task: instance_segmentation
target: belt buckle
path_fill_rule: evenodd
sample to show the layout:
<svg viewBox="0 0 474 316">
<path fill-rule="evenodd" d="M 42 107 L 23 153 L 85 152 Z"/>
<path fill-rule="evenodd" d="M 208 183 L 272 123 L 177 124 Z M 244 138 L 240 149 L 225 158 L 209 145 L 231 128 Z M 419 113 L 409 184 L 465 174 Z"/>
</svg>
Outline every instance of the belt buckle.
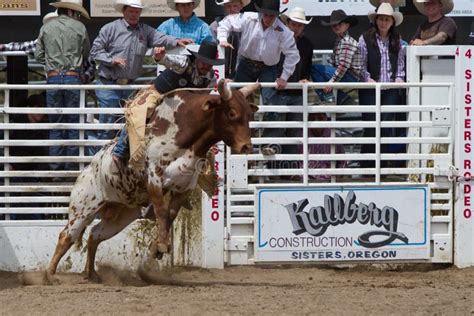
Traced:
<svg viewBox="0 0 474 316">
<path fill-rule="evenodd" d="M 129 83 L 129 79 L 117 79 L 116 82 L 117 84 L 122 85 L 127 85 Z"/>
</svg>

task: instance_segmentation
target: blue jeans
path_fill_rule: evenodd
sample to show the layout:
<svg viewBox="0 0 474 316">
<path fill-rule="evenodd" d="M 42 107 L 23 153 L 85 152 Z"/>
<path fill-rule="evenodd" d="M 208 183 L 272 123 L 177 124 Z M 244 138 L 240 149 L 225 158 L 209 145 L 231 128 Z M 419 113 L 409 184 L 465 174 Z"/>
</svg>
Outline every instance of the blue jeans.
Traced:
<svg viewBox="0 0 474 316">
<path fill-rule="evenodd" d="M 400 105 L 402 98 L 401 92 L 406 90 L 395 89 L 381 90 L 381 105 Z M 371 89 L 359 89 L 359 102 L 361 106 L 366 105 L 375 105 L 375 90 Z M 381 137 L 397 137 L 395 128 L 381 128 Z M 375 153 L 375 144 L 363 144 L 361 147 L 361 153 Z M 396 118 L 395 113 L 381 113 L 381 121 L 394 121 Z M 362 113 L 362 121 L 375 121 L 375 113 Z M 364 128 L 363 137 L 375 137 L 375 128 Z M 373 167 L 376 164 L 372 161 L 362 161 L 360 166 L 367 168 Z M 391 152 L 390 148 L 390 144 L 381 144 L 381 153 L 387 153 Z"/>
<path fill-rule="evenodd" d="M 313 82 L 328 82 L 333 76 L 335 74 L 336 68 L 330 65 L 326 65 L 314 64 L 312 67 L 311 75 Z M 340 82 L 356 82 L 360 81 L 350 73 L 346 71 L 345 75 L 341 78 Z M 333 94 L 328 94 L 324 93 L 322 89 L 315 89 L 316 92 L 321 101 L 327 100 Z M 338 94 L 337 98 L 338 100 L 338 104 L 342 104 L 342 102 L 348 95 L 342 91 L 338 90 Z"/>
<path fill-rule="evenodd" d="M 277 69 L 276 65 L 272 66 L 268 66 L 261 64 L 252 63 L 245 58 L 239 58 L 238 64 L 234 80 L 236 82 L 256 82 L 257 80 L 260 82 L 274 82 L 277 78 Z M 272 88 L 262 88 L 261 91 L 263 102 L 263 104 L 273 104 L 276 93 L 276 90 Z"/>
<path fill-rule="evenodd" d="M 68 108 L 79 107 L 80 97 L 80 90 L 47 90 L 47 105 L 49 108 L 64 107 Z M 62 140 L 79 139 L 79 130 L 66 130 L 56 129 L 54 130 L 50 130 L 49 135 L 50 139 L 55 140 Z M 49 155 L 54 156 L 78 156 L 79 151 L 77 146 L 51 146 L 49 150 Z M 50 123 L 79 123 L 79 115 L 75 114 L 50 114 L 48 117 Z M 79 76 L 57 75 L 47 79 L 47 84 L 81 84 Z M 78 168 L 77 163 L 50 163 L 49 165 L 51 170 L 74 170 Z"/>
<path fill-rule="evenodd" d="M 96 90 L 96 94 L 100 109 L 101 108 L 121 108 L 120 101 L 123 99 L 128 99 L 133 90 Z M 108 114 L 99 114 L 99 123 L 117 123 L 122 122 L 122 115 Z M 97 139 L 110 139 L 114 138 L 117 133 L 115 130 L 105 130 L 98 132 Z M 104 79 L 106 78 L 101 78 L 96 81 L 96 85 L 107 85 L 116 84 L 116 82 L 109 80 Z"/>
<path fill-rule="evenodd" d="M 121 130 L 117 144 L 115 145 L 113 150 L 112 153 L 116 156 L 123 158 L 127 157 L 129 155 L 129 151 L 128 134 L 126 127 L 125 127 Z"/>
</svg>

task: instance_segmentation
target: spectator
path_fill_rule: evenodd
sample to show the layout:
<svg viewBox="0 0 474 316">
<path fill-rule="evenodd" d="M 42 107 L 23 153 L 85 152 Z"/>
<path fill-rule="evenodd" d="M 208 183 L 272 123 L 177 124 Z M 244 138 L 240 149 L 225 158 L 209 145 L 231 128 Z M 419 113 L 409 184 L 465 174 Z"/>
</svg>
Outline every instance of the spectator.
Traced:
<svg viewBox="0 0 474 316">
<path fill-rule="evenodd" d="M 81 84 L 80 75 L 82 63 L 89 58 L 90 43 L 86 28 L 83 23 L 79 21 L 81 15 L 89 19 L 88 13 L 82 6 L 82 1 L 72 0 L 65 0 L 50 4 L 58 9 L 58 17 L 50 21 L 42 26 L 35 51 L 35 57 L 38 62 L 45 64 L 48 84 Z M 79 107 L 80 90 L 47 90 L 47 107 Z M 79 139 L 79 130 L 68 129 L 66 130 L 50 130 L 50 140 Z M 51 156 L 77 156 L 79 152 L 77 146 L 51 146 L 49 152 Z M 79 116 L 68 114 L 53 114 L 48 116 L 51 123 L 79 123 Z M 75 169 L 77 165 L 69 162 L 65 163 L 58 162 L 50 164 L 50 170 L 59 170 L 63 169 L 70 170 Z"/>
<path fill-rule="evenodd" d="M 474 20 L 471 24 L 471 27 L 469 35 L 469 41 L 468 39 L 469 45 L 474 45 Z"/>
<path fill-rule="evenodd" d="M 242 34 L 239 50 L 239 61 L 236 72 L 235 78 L 235 82 L 276 82 L 277 89 L 284 89 L 287 85 L 287 81 L 294 71 L 296 66 L 300 59 L 293 33 L 276 17 L 281 13 L 279 0 L 262 0 L 260 5 L 255 5 L 258 13 L 252 12 L 246 12 L 240 15 L 229 15 L 219 23 L 218 30 L 218 38 L 221 46 L 227 48 L 235 48 L 226 41 L 231 31 L 241 32 Z M 263 88 L 261 91 L 264 104 L 272 104 L 275 100 L 276 91 L 271 88 Z M 283 53 L 284 57 L 281 74 L 277 78 L 277 66 Z M 266 155 L 270 155 L 275 153 L 274 149 L 270 147 L 264 147 L 261 152 Z"/>
<path fill-rule="evenodd" d="M 171 18 L 162 23 L 157 29 L 159 32 L 179 38 L 184 38 L 191 39 L 195 44 L 200 44 L 205 40 L 212 40 L 212 35 L 209 26 L 202 20 L 195 15 L 194 10 L 199 6 L 200 0 L 167 0 L 168 6 L 173 10 L 178 12 L 180 16 Z"/>
<path fill-rule="evenodd" d="M 172 36 L 168 36 L 158 32 L 148 25 L 139 22 L 143 7 L 141 0 L 118 0 L 115 4 L 115 9 L 123 14 L 123 18 L 109 23 L 102 27 L 97 37 L 94 41 L 91 51 L 92 56 L 98 64 L 98 76 L 97 85 L 102 85 L 119 84 L 124 85 L 133 83 L 134 80 L 140 76 L 145 56 L 147 49 L 156 46 L 164 46 L 173 47 L 178 45 L 184 46 L 192 41 L 188 40 L 179 40 Z M 100 108 L 115 108 L 120 107 L 120 100 L 128 98 L 131 93 L 131 90 L 97 90 L 96 94 Z M 99 123 L 114 123 L 120 119 L 120 116 L 109 114 L 99 114 Z M 98 134 L 98 139 L 110 139 L 114 137 L 115 131 L 109 130 Z"/>
<path fill-rule="evenodd" d="M 23 51 L 28 54 L 34 54 L 36 49 L 36 44 L 38 41 L 38 39 L 34 39 L 36 40 L 21 42 L 12 42 L 5 44 L 0 44 L 0 51 Z M 81 82 L 85 84 L 93 81 L 95 74 L 95 63 L 93 59 L 89 58 L 83 61 L 83 64 L 81 68 Z M 43 25 L 52 20 L 58 17 L 57 11 L 46 14 L 42 19 Z"/>
<path fill-rule="evenodd" d="M 313 44 L 303 33 L 306 25 L 310 23 L 312 19 L 307 20 L 304 9 L 296 7 L 281 16 L 281 17 L 289 29 L 293 32 L 300 58 L 292 75 L 288 78 L 288 82 L 308 82 L 310 78 L 313 50 Z M 303 100 L 302 91 L 298 89 L 277 90 L 275 101 L 275 105 L 303 105 Z M 264 130 L 263 137 L 296 137 L 301 136 L 301 129 L 291 129 L 273 128 Z M 274 121 L 293 121 L 297 120 L 301 121 L 301 113 L 282 113 L 272 112 L 265 115 L 267 120 Z M 278 146 L 272 145 L 264 148 L 263 150 L 267 151 L 271 150 L 276 152 L 293 153 L 297 153 L 297 146 L 293 145 L 287 145 L 284 149 L 280 151 Z M 283 72 L 283 68 L 285 57 L 282 57 L 278 65 L 278 77 Z"/>
<path fill-rule="evenodd" d="M 326 26 L 331 26 L 332 31 L 337 35 L 329 65 L 324 65 L 316 64 L 312 66 L 312 78 L 314 82 L 358 82 L 360 79 L 361 65 L 362 63 L 358 49 L 358 43 L 349 33 L 349 29 L 353 26 L 357 24 L 357 19 L 353 16 L 347 16 L 343 10 L 335 10 L 331 13 L 330 22 L 321 22 Z M 330 103 L 334 102 L 334 98 L 331 87 L 326 87 L 323 89 L 317 89 L 316 91 L 321 101 Z M 344 99 L 348 97 L 344 92 L 338 90 L 338 104 L 344 104 Z"/>
<path fill-rule="evenodd" d="M 146 102 L 136 103 L 135 101 L 143 98 L 135 97 L 133 101 L 129 104 L 126 111 L 127 123 L 127 128 L 122 129 L 118 142 L 113 151 L 114 161 L 117 163 L 124 160 L 130 151 L 130 164 L 139 168 L 143 166 L 143 150 L 145 139 L 145 131 L 146 119 L 152 114 L 154 109 L 159 103 L 162 94 L 178 88 L 205 88 L 214 87 L 216 83 L 214 77 L 213 65 L 222 65 L 226 61 L 217 58 L 217 43 L 205 41 L 200 46 L 198 52 L 190 51 L 191 55 L 174 55 L 166 54 L 164 47 L 158 47 L 154 49 L 154 57 L 157 62 L 167 68 L 154 80 L 153 86 L 140 92 L 142 96 L 146 96 Z M 127 141 L 127 131 L 130 136 L 130 150 Z"/>
<path fill-rule="evenodd" d="M 237 56 L 241 33 L 232 31 L 228 37 L 227 42 L 231 44 L 235 49 L 225 48 L 225 58 L 226 62 L 225 67 L 225 77 L 232 79 L 234 78 L 237 64 Z M 224 7 L 225 15 L 237 14 L 241 11 L 243 7 L 247 6 L 250 2 L 250 0 L 222 0 L 220 3 L 216 0 L 216 4 Z M 219 22 L 224 18 L 219 16 L 215 21 L 211 23 L 210 28 L 214 38 L 217 39 L 217 30 Z"/>
<path fill-rule="evenodd" d="M 452 0 L 414 0 L 414 5 L 419 12 L 427 17 L 427 21 L 426 21 L 418 27 L 414 36 L 409 45 L 421 46 L 426 45 L 456 45 L 456 34 L 457 28 L 456 24 L 452 18 L 445 16 L 452 11 L 454 4 Z"/>
<path fill-rule="evenodd" d="M 387 3 L 383 3 L 378 7 L 377 11 L 369 14 L 369 18 L 374 25 L 360 36 L 359 43 L 359 48 L 362 60 L 362 81 L 367 82 L 404 82 L 405 72 L 405 66 L 403 50 L 401 44 L 401 36 L 394 28 L 403 22 L 403 15 L 399 12 L 394 12 L 393 8 Z M 396 105 L 400 104 L 400 95 L 398 89 L 386 89 L 381 91 L 381 105 Z M 361 105 L 375 105 L 375 90 L 359 89 L 359 100 Z M 374 153 L 374 144 L 362 144 L 361 153 Z M 364 137 L 371 137 L 375 136 L 375 129 L 367 127 L 364 131 Z M 381 130 L 382 137 L 387 137 L 394 136 L 392 129 L 385 128 Z M 370 121 L 375 121 L 375 113 L 363 113 L 363 120 Z M 389 121 L 394 119 L 393 113 L 382 113 L 381 117 L 382 121 Z M 373 166 L 372 161 L 362 161 L 362 167 L 369 167 Z M 385 143 L 382 147 L 382 152 L 387 152 L 388 147 Z"/>
</svg>

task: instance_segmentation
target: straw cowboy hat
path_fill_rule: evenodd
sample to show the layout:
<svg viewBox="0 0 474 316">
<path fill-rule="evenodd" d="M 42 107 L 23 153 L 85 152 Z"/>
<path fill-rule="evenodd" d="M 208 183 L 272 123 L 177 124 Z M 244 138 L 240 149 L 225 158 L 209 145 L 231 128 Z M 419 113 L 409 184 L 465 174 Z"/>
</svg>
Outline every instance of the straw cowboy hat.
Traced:
<svg viewBox="0 0 474 316">
<path fill-rule="evenodd" d="M 383 0 L 369 0 L 370 4 L 375 7 L 377 7 L 381 4 Z M 403 0 L 395 0 L 393 4 L 391 5 L 395 8 L 402 6 Z"/>
<path fill-rule="evenodd" d="M 449 13 L 453 10 L 454 6 L 454 2 L 451 0 L 440 0 L 443 10 L 443 14 L 445 15 Z M 425 12 L 424 4 L 425 2 L 429 2 L 429 0 L 414 0 L 413 3 L 414 4 L 416 8 L 421 14 L 426 15 L 426 10 Z"/>
<path fill-rule="evenodd" d="M 78 12 L 82 15 L 88 19 L 90 19 L 90 17 L 87 11 L 86 10 L 82 5 L 82 0 L 62 0 L 62 1 L 51 3 L 52 6 L 58 8 L 70 9 Z"/>
<path fill-rule="evenodd" d="M 286 13 L 285 13 L 280 17 L 284 20 L 287 21 L 288 19 L 298 23 L 306 24 L 306 25 L 310 23 L 312 21 L 312 17 L 308 20 L 307 21 L 304 9 L 297 7 L 296 7 Z"/>
<path fill-rule="evenodd" d="M 53 19 L 58 17 L 58 15 L 57 11 L 52 12 L 48 13 L 43 17 L 42 22 L 44 24 L 45 24 L 50 21 L 53 20 Z"/>
<path fill-rule="evenodd" d="M 218 50 L 217 43 L 211 41 L 205 40 L 200 44 L 198 52 L 193 51 L 188 49 L 189 52 L 197 58 L 200 59 L 206 63 L 212 65 L 222 65 L 225 63 L 225 59 L 218 59 Z"/>
<path fill-rule="evenodd" d="M 114 5 L 115 10 L 121 13 L 123 12 L 123 7 L 125 6 L 129 6 L 135 8 L 144 9 L 145 7 L 142 3 L 142 1 L 140 0 L 117 0 Z"/>
<path fill-rule="evenodd" d="M 258 12 L 263 14 L 278 15 L 283 14 L 287 9 L 284 10 L 280 12 L 280 0 L 260 0 L 262 1 L 255 2 L 255 7 Z"/>
<path fill-rule="evenodd" d="M 194 3 L 194 9 L 195 9 L 199 6 L 200 2 L 200 0 L 167 0 L 167 3 L 168 5 L 171 9 L 176 11 L 176 4 L 179 3 Z"/>
<path fill-rule="evenodd" d="M 324 26 L 331 26 L 336 25 L 343 22 L 348 23 L 351 27 L 358 24 L 358 19 L 354 16 L 347 16 L 346 14 L 343 10 L 339 9 L 340 10 L 336 10 L 332 11 L 329 22 L 323 21 L 320 23 Z"/>
<path fill-rule="evenodd" d="M 233 2 L 233 0 L 224 0 L 220 2 L 217 0 L 215 0 L 215 3 L 220 6 L 224 5 L 224 4 Z M 240 0 L 240 3 L 241 1 L 243 7 L 248 6 L 246 5 L 250 4 L 251 0 Z"/>
<path fill-rule="evenodd" d="M 393 7 L 389 4 L 387 3 L 383 3 L 373 12 L 368 14 L 368 17 L 370 21 L 374 24 L 375 24 L 375 20 L 377 15 L 384 15 L 391 16 L 394 18 L 395 22 L 395 26 L 396 26 L 400 25 L 403 21 L 403 17 L 402 13 L 394 11 Z"/>
</svg>

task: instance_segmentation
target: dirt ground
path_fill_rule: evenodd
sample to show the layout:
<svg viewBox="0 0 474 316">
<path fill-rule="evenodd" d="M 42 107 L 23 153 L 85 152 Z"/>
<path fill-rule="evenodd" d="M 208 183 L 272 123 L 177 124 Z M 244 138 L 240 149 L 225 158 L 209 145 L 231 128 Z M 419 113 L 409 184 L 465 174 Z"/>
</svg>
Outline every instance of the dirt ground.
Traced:
<svg viewBox="0 0 474 316">
<path fill-rule="evenodd" d="M 89 283 L 79 274 L 59 274 L 60 285 L 50 286 L 41 285 L 41 273 L 19 273 L 0 272 L 0 315 L 50 314 L 55 315 L 65 315 L 112 314 L 127 315 L 139 313 L 150 314 L 194 315 L 209 314 L 229 315 L 236 314 L 307 314 L 317 315 L 322 313 L 352 315 L 382 314 L 409 315 L 474 315 L 474 268 L 460 270 L 452 267 L 426 266 L 368 265 L 352 267 L 327 267 L 323 266 L 301 267 L 272 266 L 268 267 L 234 267 L 221 270 L 209 270 L 176 268 L 163 271 L 141 270 L 138 274 L 106 267 L 99 268 L 102 284 Z"/>
</svg>

